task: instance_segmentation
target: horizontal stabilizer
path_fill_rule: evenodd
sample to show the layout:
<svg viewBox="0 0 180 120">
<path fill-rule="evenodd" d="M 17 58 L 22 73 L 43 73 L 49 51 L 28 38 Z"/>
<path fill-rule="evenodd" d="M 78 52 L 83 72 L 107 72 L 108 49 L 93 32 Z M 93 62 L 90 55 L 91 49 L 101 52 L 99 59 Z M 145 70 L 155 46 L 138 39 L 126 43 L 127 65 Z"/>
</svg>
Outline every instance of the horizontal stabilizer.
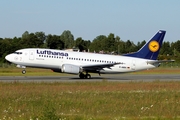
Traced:
<svg viewBox="0 0 180 120">
<path fill-rule="evenodd" d="M 174 62 L 176 60 L 158 60 L 154 61 L 147 61 L 147 64 L 152 64 L 159 63 L 170 62 Z"/>
</svg>

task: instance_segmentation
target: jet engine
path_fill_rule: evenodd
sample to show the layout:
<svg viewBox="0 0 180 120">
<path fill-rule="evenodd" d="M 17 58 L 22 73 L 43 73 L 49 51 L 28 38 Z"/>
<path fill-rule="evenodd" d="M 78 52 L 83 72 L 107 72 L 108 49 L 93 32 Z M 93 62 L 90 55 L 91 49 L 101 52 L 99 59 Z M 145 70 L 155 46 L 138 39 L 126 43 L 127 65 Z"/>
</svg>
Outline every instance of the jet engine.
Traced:
<svg viewBox="0 0 180 120">
<path fill-rule="evenodd" d="M 75 65 L 69 64 L 63 64 L 61 70 L 62 72 L 67 73 L 75 74 L 79 74 L 80 70 L 80 67 Z"/>
</svg>

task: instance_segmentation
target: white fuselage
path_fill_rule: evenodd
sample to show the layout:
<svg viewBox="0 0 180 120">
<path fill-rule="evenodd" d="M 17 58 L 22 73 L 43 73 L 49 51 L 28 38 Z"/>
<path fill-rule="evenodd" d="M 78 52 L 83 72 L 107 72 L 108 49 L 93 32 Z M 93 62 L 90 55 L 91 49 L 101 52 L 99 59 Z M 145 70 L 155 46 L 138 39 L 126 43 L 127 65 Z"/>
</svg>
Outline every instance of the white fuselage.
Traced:
<svg viewBox="0 0 180 120">
<path fill-rule="evenodd" d="M 111 55 L 92 53 L 76 52 L 72 52 L 60 50 L 45 49 L 35 48 L 30 48 L 28 49 L 22 49 L 15 52 L 6 56 L 6 59 L 11 62 L 21 66 L 34 67 L 40 68 L 55 69 L 61 69 L 62 65 L 64 64 L 68 64 L 75 65 L 80 67 L 85 66 L 101 65 L 112 63 L 120 63 L 108 68 L 104 68 L 100 70 L 100 73 L 118 73 L 131 72 L 136 71 L 149 69 L 157 67 L 160 64 L 148 64 L 149 61 L 154 61 L 152 60 L 144 59 L 132 57 L 123 56 L 115 55 Z"/>
</svg>

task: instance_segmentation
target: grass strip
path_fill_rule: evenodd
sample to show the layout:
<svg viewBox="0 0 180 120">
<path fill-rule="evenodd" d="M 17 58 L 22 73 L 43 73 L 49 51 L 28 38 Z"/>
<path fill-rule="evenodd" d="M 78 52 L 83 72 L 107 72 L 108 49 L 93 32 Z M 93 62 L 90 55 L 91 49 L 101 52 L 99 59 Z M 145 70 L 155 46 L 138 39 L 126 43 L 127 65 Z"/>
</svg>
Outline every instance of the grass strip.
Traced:
<svg viewBox="0 0 180 120">
<path fill-rule="evenodd" d="M 38 119 L 54 119 L 72 120 L 76 119 L 81 120 L 105 120 L 138 119 L 176 119 L 180 119 L 180 82 L 175 81 L 167 82 L 161 82 L 157 81 L 151 82 L 130 82 L 126 83 L 101 81 L 103 82 L 77 82 L 69 83 L 71 82 L 37 83 L 33 82 L 29 83 L 21 83 L 17 82 L 7 83 L 0 83 L 0 119 L 11 119 L 15 120 L 24 119 L 29 119 L 33 120 Z"/>
</svg>

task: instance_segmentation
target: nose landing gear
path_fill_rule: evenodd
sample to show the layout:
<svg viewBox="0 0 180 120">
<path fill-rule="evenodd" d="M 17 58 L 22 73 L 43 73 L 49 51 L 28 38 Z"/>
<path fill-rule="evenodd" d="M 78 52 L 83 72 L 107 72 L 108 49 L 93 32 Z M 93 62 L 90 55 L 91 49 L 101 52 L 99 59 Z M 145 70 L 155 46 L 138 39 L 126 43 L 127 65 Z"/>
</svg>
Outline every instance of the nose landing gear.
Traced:
<svg viewBox="0 0 180 120">
<path fill-rule="evenodd" d="M 26 72 L 25 68 L 23 71 L 22 69 L 22 74 L 25 74 Z"/>
<path fill-rule="evenodd" d="M 18 65 L 15 67 L 22 68 L 23 68 L 22 73 L 23 74 L 27 73 L 26 72 L 25 68 L 27 67 L 22 65 Z"/>
</svg>

